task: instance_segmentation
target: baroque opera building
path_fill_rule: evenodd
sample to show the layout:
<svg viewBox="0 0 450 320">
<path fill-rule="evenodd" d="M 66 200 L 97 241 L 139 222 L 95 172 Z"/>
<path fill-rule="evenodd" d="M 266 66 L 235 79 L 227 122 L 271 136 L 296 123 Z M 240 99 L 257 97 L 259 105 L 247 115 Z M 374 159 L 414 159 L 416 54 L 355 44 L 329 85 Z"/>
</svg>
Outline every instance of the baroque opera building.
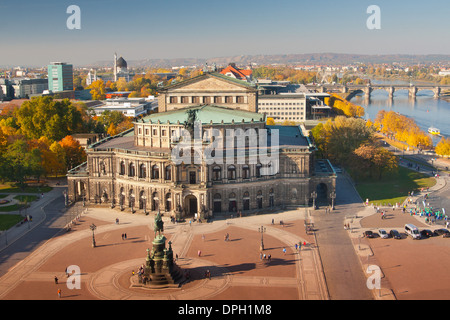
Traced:
<svg viewBox="0 0 450 320">
<path fill-rule="evenodd" d="M 175 218 L 181 218 L 197 215 L 202 219 L 224 214 L 247 214 L 268 212 L 285 208 L 310 204 L 315 197 L 329 204 L 331 194 L 335 192 L 336 174 L 327 160 L 315 159 L 316 146 L 301 126 L 266 125 L 265 114 L 258 113 L 258 90 L 254 85 L 213 72 L 208 72 L 198 76 L 160 89 L 158 99 L 158 113 L 151 114 L 136 121 L 133 128 L 118 135 L 106 138 L 88 147 L 86 162 L 68 172 L 68 201 L 81 201 L 128 211 L 145 213 L 159 211 Z"/>
</svg>

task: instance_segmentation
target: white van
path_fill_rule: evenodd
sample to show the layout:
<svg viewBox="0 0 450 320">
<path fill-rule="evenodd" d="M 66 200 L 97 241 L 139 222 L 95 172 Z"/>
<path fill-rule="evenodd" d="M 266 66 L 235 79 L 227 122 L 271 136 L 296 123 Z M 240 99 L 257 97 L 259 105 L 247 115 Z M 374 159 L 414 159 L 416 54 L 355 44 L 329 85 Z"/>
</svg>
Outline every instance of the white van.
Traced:
<svg viewBox="0 0 450 320">
<path fill-rule="evenodd" d="M 420 239 L 421 237 L 419 229 L 414 225 L 412 224 L 406 224 L 405 226 L 405 230 L 406 234 L 410 236 L 414 239 Z"/>
</svg>

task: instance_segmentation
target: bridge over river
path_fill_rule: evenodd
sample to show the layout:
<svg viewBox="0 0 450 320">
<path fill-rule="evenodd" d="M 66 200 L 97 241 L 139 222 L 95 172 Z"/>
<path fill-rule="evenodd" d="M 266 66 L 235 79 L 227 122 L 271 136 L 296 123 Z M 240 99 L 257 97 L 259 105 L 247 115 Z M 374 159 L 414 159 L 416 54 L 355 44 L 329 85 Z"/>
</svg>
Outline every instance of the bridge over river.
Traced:
<svg viewBox="0 0 450 320">
<path fill-rule="evenodd" d="M 371 94 L 374 90 L 386 90 L 389 94 L 389 98 L 393 98 L 395 91 L 404 90 L 408 91 L 410 97 L 415 99 L 417 92 L 424 90 L 429 90 L 433 92 L 435 98 L 439 98 L 442 92 L 450 90 L 450 85 L 426 85 L 418 85 L 414 84 L 408 85 L 378 84 L 357 85 L 326 84 L 324 85 L 305 85 L 306 88 L 312 91 L 323 93 L 328 92 L 336 92 L 346 94 L 345 98 L 349 100 L 359 93 L 364 93 L 365 98 L 369 98 Z"/>
</svg>

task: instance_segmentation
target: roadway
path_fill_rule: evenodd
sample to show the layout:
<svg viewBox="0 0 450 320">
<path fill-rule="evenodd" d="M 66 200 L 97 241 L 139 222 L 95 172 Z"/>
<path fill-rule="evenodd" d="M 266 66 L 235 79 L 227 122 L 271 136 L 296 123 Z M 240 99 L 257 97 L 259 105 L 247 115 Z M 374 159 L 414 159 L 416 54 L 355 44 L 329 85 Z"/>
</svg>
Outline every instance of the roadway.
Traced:
<svg viewBox="0 0 450 320">
<path fill-rule="evenodd" d="M 52 191 L 45 193 L 43 198 L 33 202 L 27 210 L 27 214 L 32 215 L 32 222 L 26 222 L 21 225 L 8 229 L 6 236 L 4 231 L 0 238 L 0 278 L 18 263 L 28 257 L 31 253 L 50 239 L 58 234 L 67 223 L 69 218 L 64 215 L 65 211 L 63 191 L 65 186 L 54 186 Z"/>
<path fill-rule="evenodd" d="M 329 294 L 331 300 L 374 300 L 372 292 L 366 287 L 366 279 L 361 264 L 353 246 L 352 242 L 343 226 L 344 220 L 347 216 L 354 216 L 357 211 L 364 210 L 363 203 L 359 195 L 351 182 L 345 174 L 338 174 L 336 185 L 336 199 L 335 210 L 330 213 L 325 213 L 324 209 L 313 210 L 314 224 L 316 231 L 316 239 L 320 254 Z"/>
</svg>

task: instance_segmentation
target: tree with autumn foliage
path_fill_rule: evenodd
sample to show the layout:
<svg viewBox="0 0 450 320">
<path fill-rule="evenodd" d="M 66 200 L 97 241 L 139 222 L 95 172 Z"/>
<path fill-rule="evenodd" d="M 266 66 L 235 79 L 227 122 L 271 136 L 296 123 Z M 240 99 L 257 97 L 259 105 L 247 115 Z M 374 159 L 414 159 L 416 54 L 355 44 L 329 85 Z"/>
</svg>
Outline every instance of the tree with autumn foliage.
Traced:
<svg viewBox="0 0 450 320">
<path fill-rule="evenodd" d="M 394 172 L 398 169 L 398 159 L 393 153 L 382 147 L 375 144 L 363 144 L 352 153 L 352 170 L 355 175 L 361 178 L 368 178 L 372 179 L 375 178 L 379 180 L 382 178 L 383 173 Z"/>
<path fill-rule="evenodd" d="M 375 120 L 375 125 L 382 129 L 380 131 L 390 138 L 406 143 L 411 146 L 424 148 L 425 147 L 432 147 L 432 139 L 424 132 L 420 129 L 413 119 L 393 111 L 388 111 L 382 110 L 379 111 Z"/>
<path fill-rule="evenodd" d="M 450 156 L 450 139 L 446 138 L 442 138 L 438 144 L 436 145 L 435 150 L 436 154 L 440 155 L 441 156 Z"/>
<path fill-rule="evenodd" d="M 391 153 L 380 146 L 374 137 L 375 130 L 373 126 L 368 126 L 366 122 L 362 119 L 356 118 L 348 118 L 344 116 L 337 116 L 333 122 L 330 118 L 326 123 L 321 123 L 312 129 L 311 133 L 317 147 L 319 155 L 343 166 L 347 169 L 354 178 L 381 178 L 382 174 L 386 172 L 397 168 L 396 157 Z"/>
<path fill-rule="evenodd" d="M 67 136 L 58 142 L 64 151 L 65 165 L 66 172 L 67 171 L 85 162 L 87 157 L 84 149 L 77 140 L 76 140 L 71 136 Z"/>
<path fill-rule="evenodd" d="M 104 100 L 106 97 L 106 87 L 104 81 L 101 79 L 100 79 L 91 83 L 90 87 L 88 88 L 92 90 L 90 92 L 93 100 Z"/>
</svg>

